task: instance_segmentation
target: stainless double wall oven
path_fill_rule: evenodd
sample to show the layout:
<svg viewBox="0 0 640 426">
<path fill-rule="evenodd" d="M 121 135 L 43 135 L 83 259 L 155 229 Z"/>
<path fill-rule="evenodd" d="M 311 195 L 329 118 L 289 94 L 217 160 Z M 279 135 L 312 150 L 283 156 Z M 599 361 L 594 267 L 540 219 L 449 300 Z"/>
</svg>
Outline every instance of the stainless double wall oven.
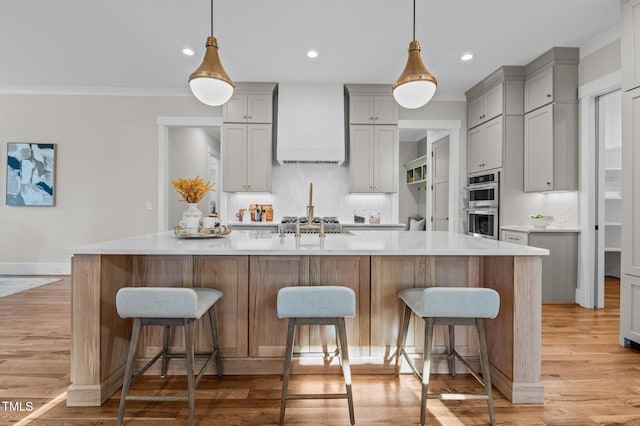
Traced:
<svg viewBox="0 0 640 426">
<path fill-rule="evenodd" d="M 499 224 L 500 172 L 495 172 L 471 175 L 468 177 L 467 184 L 469 205 L 468 212 L 468 233 L 473 236 L 495 239 L 499 239 Z"/>
</svg>

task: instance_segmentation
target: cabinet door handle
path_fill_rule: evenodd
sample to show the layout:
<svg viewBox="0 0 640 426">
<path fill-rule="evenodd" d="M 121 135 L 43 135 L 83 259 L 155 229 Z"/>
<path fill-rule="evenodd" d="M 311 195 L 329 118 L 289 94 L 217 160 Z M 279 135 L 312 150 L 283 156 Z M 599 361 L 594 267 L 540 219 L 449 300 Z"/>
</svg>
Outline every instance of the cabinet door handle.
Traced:
<svg viewBox="0 0 640 426">
<path fill-rule="evenodd" d="M 250 119 L 253 117 L 250 115 L 247 117 Z"/>
<path fill-rule="evenodd" d="M 246 119 L 249 117 L 246 115 L 244 115 L 243 118 Z"/>
<path fill-rule="evenodd" d="M 550 98 L 553 96 L 550 94 L 545 95 L 549 98 Z"/>
<path fill-rule="evenodd" d="M 546 184 L 547 186 L 551 186 L 551 182 L 549 181 L 547 181 Z"/>
</svg>

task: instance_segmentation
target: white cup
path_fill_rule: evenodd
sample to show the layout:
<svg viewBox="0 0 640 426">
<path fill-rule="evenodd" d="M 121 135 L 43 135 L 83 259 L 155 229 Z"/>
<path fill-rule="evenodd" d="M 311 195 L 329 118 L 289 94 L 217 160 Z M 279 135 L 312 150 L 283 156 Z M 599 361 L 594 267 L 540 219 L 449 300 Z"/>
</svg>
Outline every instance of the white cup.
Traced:
<svg viewBox="0 0 640 426">
<path fill-rule="evenodd" d="M 196 233 L 198 232 L 199 222 L 199 218 L 195 217 L 189 217 L 182 219 L 179 223 L 179 225 L 183 228 L 185 232 L 190 233 Z"/>
<path fill-rule="evenodd" d="M 215 227 L 218 222 L 218 218 L 216 217 L 203 217 L 201 220 L 201 224 L 203 229 L 211 229 Z"/>
</svg>

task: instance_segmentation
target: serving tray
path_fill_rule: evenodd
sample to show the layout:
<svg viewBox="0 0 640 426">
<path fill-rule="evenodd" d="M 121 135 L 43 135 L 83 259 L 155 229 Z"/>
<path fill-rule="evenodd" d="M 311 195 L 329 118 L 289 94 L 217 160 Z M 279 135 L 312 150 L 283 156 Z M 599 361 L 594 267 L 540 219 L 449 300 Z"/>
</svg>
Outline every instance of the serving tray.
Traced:
<svg viewBox="0 0 640 426">
<path fill-rule="evenodd" d="M 225 229 L 221 232 L 208 232 L 188 233 L 184 232 L 184 228 L 178 226 L 174 227 L 174 233 L 177 237 L 187 239 L 196 239 L 215 238 L 219 238 L 227 236 L 231 233 L 231 225 L 225 225 L 220 227 Z M 216 227 L 212 229 L 217 229 Z"/>
</svg>

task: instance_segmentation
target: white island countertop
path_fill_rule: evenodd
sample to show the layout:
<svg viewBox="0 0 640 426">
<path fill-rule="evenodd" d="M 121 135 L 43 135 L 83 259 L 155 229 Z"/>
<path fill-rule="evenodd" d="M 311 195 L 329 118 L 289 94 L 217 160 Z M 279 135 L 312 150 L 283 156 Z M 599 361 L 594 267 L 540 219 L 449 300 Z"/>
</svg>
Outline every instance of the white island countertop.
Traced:
<svg viewBox="0 0 640 426">
<path fill-rule="evenodd" d="M 328 234 L 322 239 L 316 234 L 303 234 L 297 245 L 295 235 L 289 234 L 281 237 L 277 234 L 264 230 L 245 231 L 235 230 L 231 234 L 220 238 L 194 239 L 184 239 L 176 237 L 172 231 L 130 237 L 72 247 L 65 250 L 69 254 L 93 254 L 108 255 L 112 254 L 187 255 L 412 255 L 467 256 L 543 256 L 549 254 L 549 250 L 447 232 L 364 231 L 353 231 L 343 234 Z"/>
</svg>

